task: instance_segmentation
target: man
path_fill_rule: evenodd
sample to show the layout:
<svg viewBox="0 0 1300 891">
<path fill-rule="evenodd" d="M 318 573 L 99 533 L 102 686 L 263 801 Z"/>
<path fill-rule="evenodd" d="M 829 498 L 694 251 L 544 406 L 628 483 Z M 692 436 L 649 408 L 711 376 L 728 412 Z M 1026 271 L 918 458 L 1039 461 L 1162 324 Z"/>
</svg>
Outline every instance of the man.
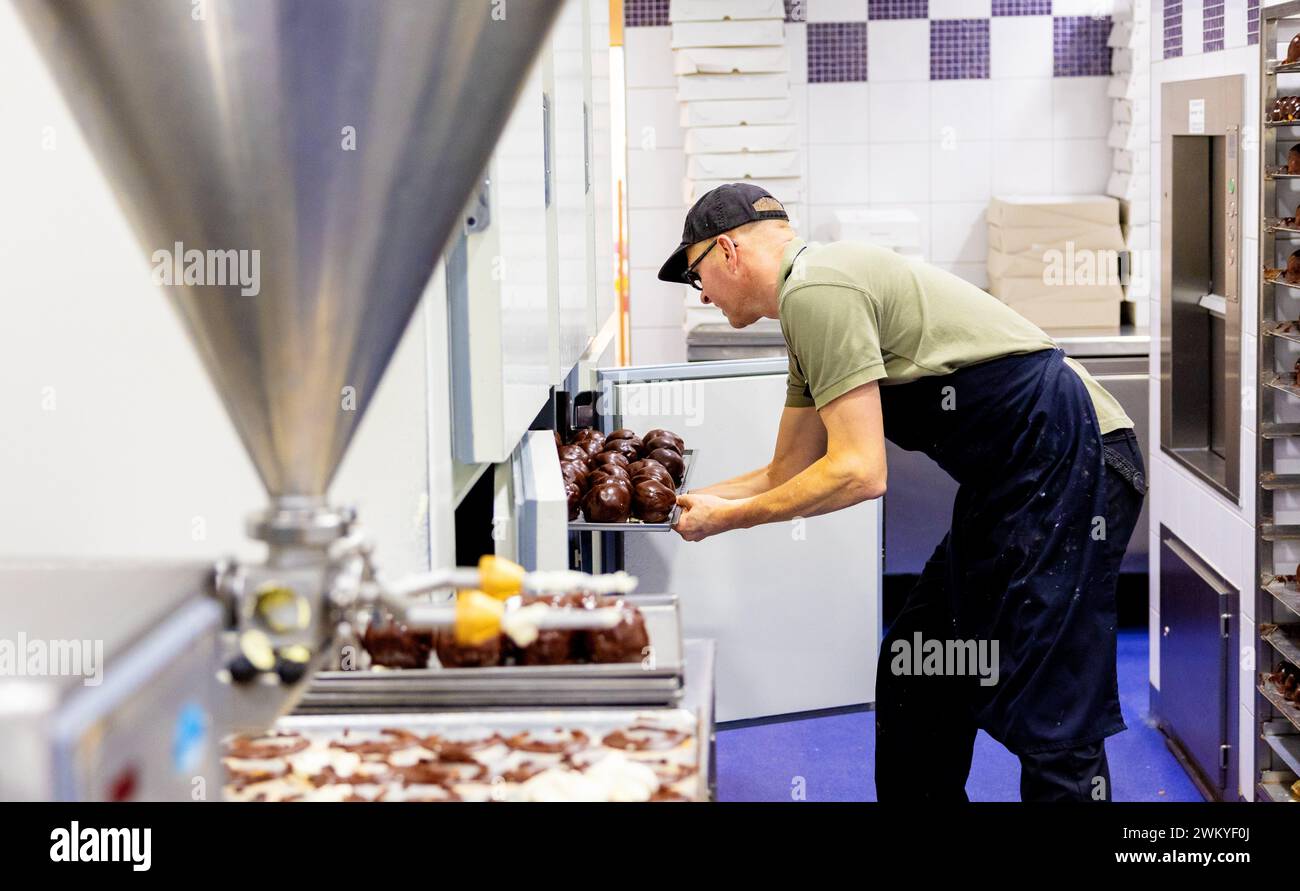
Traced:
<svg viewBox="0 0 1300 891">
<path fill-rule="evenodd" d="M 764 318 L 780 319 L 789 354 L 788 389 L 773 458 L 767 466 L 680 497 L 679 535 L 691 542 L 733 529 L 829 513 L 886 493 L 885 439 L 931 457 L 959 483 L 951 524 L 882 644 L 877 675 L 876 785 L 879 799 L 964 800 L 976 730 L 982 728 L 1020 758 L 1024 800 L 1109 800 L 1111 789 L 1103 739 L 1125 729 L 1117 699 L 1115 590 L 1120 562 L 1146 493 L 1143 467 L 1131 421 L 1113 398 L 1039 329 L 984 291 L 951 274 L 864 243 L 807 244 L 797 237 L 781 204 L 756 185 L 732 183 L 707 193 L 688 213 L 682 242 L 660 271 L 661 280 L 690 283 L 738 329 Z M 966 673 L 912 674 L 898 654 L 918 642 L 982 642 L 997 655 L 996 683 Z"/>
</svg>

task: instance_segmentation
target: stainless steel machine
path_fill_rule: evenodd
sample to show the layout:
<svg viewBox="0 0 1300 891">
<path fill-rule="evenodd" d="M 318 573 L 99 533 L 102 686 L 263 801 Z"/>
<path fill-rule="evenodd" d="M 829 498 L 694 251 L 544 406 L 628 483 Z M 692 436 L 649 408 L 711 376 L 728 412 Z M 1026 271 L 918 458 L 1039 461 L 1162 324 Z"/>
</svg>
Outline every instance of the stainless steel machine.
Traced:
<svg viewBox="0 0 1300 891">
<path fill-rule="evenodd" d="M 1164 84 L 1162 95 L 1163 220 L 1161 294 L 1161 445 L 1164 452 L 1235 503 L 1239 498 L 1241 401 L 1239 397 L 1242 320 L 1240 293 L 1240 197 L 1244 78 L 1236 76 Z"/>
</svg>

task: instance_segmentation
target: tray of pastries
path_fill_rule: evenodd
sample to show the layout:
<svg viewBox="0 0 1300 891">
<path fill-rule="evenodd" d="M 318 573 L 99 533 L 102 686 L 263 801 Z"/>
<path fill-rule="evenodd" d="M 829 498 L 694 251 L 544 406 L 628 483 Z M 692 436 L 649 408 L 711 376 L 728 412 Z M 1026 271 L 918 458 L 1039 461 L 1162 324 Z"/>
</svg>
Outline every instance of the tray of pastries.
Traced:
<svg viewBox="0 0 1300 891">
<path fill-rule="evenodd" d="M 695 455 L 679 435 L 664 429 L 652 429 L 641 435 L 630 429 L 619 429 L 606 434 L 592 428 L 576 429 L 565 442 L 556 433 L 556 441 L 569 507 L 569 529 L 581 531 L 665 531 L 671 529 L 678 516 L 677 495 L 686 491 Z"/>
<path fill-rule="evenodd" d="M 623 617 L 615 628 L 594 630 L 542 630 L 527 647 L 521 647 L 504 633 L 480 645 L 460 644 L 452 631 L 412 631 L 383 616 L 370 622 L 358 637 L 359 651 L 350 670 L 317 671 L 296 707 L 299 714 L 346 711 L 400 711 L 474 707 L 674 705 L 680 700 L 684 686 L 684 662 L 678 602 L 674 595 L 601 596 L 580 592 L 522 596 L 524 604 L 540 601 L 566 609 L 618 607 Z"/>
<path fill-rule="evenodd" d="M 686 709 L 630 710 L 606 709 L 517 712 L 454 712 L 419 715 L 292 716 L 280 719 L 269 734 L 234 736 L 223 741 L 223 798 L 228 801 L 347 801 L 351 802 L 568 801 L 677 802 L 708 800 L 708 746 L 697 715 Z"/>
</svg>

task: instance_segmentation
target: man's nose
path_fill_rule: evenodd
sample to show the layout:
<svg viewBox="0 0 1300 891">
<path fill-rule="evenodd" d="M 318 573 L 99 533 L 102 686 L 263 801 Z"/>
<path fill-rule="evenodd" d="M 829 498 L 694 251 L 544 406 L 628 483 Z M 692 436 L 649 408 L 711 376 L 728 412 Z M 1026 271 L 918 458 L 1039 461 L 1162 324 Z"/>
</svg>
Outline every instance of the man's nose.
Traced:
<svg viewBox="0 0 1300 891">
<path fill-rule="evenodd" d="M 711 301 L 705 293 L 701 292 L 700 301 L 703 305 L 710 305 Z"/>
</svg>

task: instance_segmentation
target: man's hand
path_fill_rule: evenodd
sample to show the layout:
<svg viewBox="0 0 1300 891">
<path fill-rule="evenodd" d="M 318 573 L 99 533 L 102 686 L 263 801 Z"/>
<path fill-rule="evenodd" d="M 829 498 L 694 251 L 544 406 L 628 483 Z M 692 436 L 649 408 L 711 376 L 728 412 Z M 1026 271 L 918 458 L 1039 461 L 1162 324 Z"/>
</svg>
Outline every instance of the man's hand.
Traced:
<svg viewBox="0 0 1300 891">
<path fill-rule="evenodd" d="M 728 523 L 728 514 L 735 502 L 712 495 L 704 494 L 684 494 L 678 496 L 677 502 L 681 509 L 678 521 L 673 528 L 685 541 L 699 541 L 732 528 Z"/>
</svg>

